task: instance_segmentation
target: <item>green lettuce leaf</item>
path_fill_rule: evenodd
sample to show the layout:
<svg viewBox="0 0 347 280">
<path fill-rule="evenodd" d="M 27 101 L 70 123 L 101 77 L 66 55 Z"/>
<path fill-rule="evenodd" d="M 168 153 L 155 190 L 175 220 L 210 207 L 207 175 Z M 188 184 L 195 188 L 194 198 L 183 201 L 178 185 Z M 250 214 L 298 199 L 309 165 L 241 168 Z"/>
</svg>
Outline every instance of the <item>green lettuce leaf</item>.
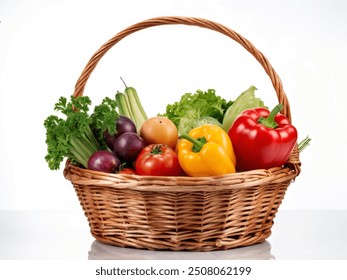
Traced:
<svg viewBox="0 0 347 280">
<path fill-rule="evenodd" d="M 239 95 L 232 105 L 227 110 L 224 115 L 224 117 L 222 123 L 222 127 L 227 133 L 235 120 L 244 110 L 249 109 L 260 107 L 265 107 L 263 101 L 255 96 L 255 90 L 258 89 L 254 86 L 251 86 L 249 89 Z"/>
<path fill-rule="evenodd" d="M 196 93 L 187 93 L 183 95 L 179 101 L 172 104 L 167 105 L 166 111 L 163 115 L 167 117 L 177 126 L 179 135 L 185 133 L 189 133 L 189 131 L 195 127 L 197 121 L 204 117 L 210 117 L 216 119 L 217 123 L 222 123 L 224 114 L 229 107 L 230 107 L 232 103 L 231 101 L 227 101 L 221 97 L 216 95 L 215 90 L 209 89 L 206 91 L 197 90 Z"/>
</svg>

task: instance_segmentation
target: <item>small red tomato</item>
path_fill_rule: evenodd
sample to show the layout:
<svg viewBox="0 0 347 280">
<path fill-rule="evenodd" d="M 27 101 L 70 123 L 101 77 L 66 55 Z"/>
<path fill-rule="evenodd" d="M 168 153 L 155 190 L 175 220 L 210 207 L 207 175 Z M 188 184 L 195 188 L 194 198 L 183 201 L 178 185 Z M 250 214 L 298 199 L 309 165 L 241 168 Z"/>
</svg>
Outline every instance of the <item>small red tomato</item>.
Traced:
<svg viewBox="0 0 347 280">
<path fill-rule="evenodd" d="M 178 157 L 174 150 L 168 146 L 163 144 L 152 144 L 147 146 L 141 151 L 136 160 L 135 168 L 138 175 L 166 176 L 177 176 L 181 175 L 182 171 L 178 159 Z"/>
<path fill-rule="evenodd" d="M 129 168 L 127 167 L 122 169 L 117 173 L 120 174 L 132 174 L 132 175 L 136 174 L 135 170 L 133 168 Z"/>
</svg>

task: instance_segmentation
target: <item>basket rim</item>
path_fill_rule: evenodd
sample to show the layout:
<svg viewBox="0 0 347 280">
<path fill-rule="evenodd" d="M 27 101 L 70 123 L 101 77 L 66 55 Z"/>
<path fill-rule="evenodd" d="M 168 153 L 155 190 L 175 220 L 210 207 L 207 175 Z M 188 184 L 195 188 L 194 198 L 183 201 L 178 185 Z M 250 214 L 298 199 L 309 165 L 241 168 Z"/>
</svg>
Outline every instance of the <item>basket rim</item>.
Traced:
<svg viewBox="0 0 347 280">
<path fill-rule="evenodd" d="M 179 176 L 145 176 L 133 174 L 126 174 L 108 173 L 86 169 L 75 165 L 69 161 L 66 161 L 66 165 L 63 172 L 65 178 L 69 180 L 74 184 L 81 186 L 106 187 L 110 188 L 154 192 L 184 192 L 201 191 L 205 192 L 220 191 L 235 190 L 247 188 L 257 187 L 270 184 L 286 182 L 294 180 L 300 172 L 300 168 L 291 168 L 290 166 L 276 167 L 268 169 L 259 169 L 216 176 L 201 177 Z"/>
</svg>

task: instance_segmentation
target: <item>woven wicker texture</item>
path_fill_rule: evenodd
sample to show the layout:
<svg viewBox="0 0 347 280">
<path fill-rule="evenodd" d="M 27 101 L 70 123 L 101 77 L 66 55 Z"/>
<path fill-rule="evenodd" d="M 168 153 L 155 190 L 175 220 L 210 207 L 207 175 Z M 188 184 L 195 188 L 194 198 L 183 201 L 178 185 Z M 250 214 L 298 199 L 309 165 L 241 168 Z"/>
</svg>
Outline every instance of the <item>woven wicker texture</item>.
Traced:
<svg viewBox="0 0 347 280">
<path fill-rule="evenodd" d="M 101 242 L 118 246 L 162 250 L 181 250 L 202 251 L 223 250 L 262 242 L 270 235 L 274 217 L 289 185 L 300 172 L 299 150 L 295 147 L 285 167 L 278 167 L 265 170 L 255 170 L 214 177 L 155 177 L 119 174 L 110 174 L 83 169 L 67 162 L 64 172 L 65 177 L 72 182 L 89 223 L 92 235 Z M 185 17 L 158 17 L 135 24 L 118 33 L 101 47 L 90 59 L 77 82 L 75 88 L 74 97 L 82 96 L 86 84 L 92 72 L 104 54 L 111 48 L 128 35 L 146 28 L 162 25 L 176 24 L 191 25 L 209 29 L 222 33 L 242 45 L 261 64 L 271 80 L 279 102 L 285 106 L 282 112 L 291 120 L 290 107 L 280 79 L 266 57 L 254 47 L 252 43 L 234 31 L 222 25 L 205 19 Z"/>
</svg>

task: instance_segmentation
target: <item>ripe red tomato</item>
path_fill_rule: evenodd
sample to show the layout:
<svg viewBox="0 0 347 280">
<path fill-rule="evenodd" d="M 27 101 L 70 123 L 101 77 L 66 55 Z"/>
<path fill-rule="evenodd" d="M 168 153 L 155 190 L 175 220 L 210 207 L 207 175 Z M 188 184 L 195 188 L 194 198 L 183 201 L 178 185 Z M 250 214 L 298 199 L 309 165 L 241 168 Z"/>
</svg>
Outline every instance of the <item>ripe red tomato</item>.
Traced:
<svg viewBox="0 0 347 280">
<path fill-rule="evenodd" d="M 182 170 L 179 164 L 178 157 L 174 150 L 168 146 L 163 144 L 152 144 L 147 146 L 141 151 L 136 160 L 135 168 L 138 175 L 166 176 L 178 176 L 182 174 Z"/>
</svg>

